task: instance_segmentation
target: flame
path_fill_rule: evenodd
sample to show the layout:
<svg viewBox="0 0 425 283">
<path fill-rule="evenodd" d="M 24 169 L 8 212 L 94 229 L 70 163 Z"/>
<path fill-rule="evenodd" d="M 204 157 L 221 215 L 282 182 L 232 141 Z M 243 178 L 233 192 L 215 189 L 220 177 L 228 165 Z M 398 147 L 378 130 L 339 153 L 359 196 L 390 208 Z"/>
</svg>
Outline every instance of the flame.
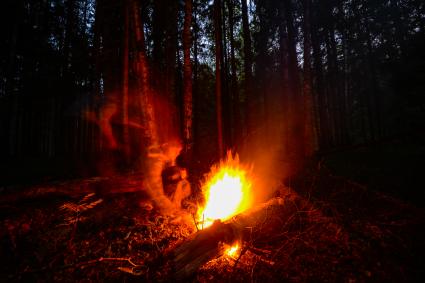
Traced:
<svg viewBox="0 0 425 283">
<path fill-rule="evenodd" d="M 233 157 L 230 151 L 227 154 L 227 159 L 212 167 L 211 171 L 208 175 L 206 181 L 202 187 L 206 201 L 205 206 L 200 208 L 197 214 L 199 224 L 200 222 L 203 229 L 211 225 L 214 221 L 219 219 L 223 221 L 227 220 L 235 215 L 244 211 L 248 208 L 251 202 L 251 183 L 248 176 L 248 170 L 241 166 L 238 156 Z"/>
<path fill-rule="evenodd" d="M 239 251 L 239 243 L 237 243 L 232 246 L 231 246 L 225 250 L 225 254 L 230 257 L 232 258 L 236 258 L 237 255 Z"/>
</svg>

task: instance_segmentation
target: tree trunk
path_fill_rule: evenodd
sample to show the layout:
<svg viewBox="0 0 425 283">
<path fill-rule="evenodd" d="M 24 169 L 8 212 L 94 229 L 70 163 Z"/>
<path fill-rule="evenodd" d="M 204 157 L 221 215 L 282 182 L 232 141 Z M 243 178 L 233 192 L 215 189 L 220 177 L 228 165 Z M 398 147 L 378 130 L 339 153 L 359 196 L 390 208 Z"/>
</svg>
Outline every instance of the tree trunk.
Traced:
<svg viewBox="0 0 425 283">
<path fill-rule="evenodd" d="M 280 41 L 279 39 L 280 59 L 281 82 L 282 94 L 282 102 L 281 100 L 282 108 L 282 132 L 283 144 L 285 156 L 288 156 L 289 148 L 289 127 L 290 123 L 289 110 L 290 109 L 289 104 L 290 99 L 289 94 L 289 84 L 288 57 L 287 39 L 286 26 L 285 21 L 282 20 L 279 25 L 279 33 Z"/>
<path fill-rule="evenodd" d="M 152 75 L 151 79 L 152 87 L 155 91 L 161 92 L 163 87 L 163 83 L 164 75 L 163 71 L 164 61 L 164 43 L 165 45 L 164 39 L 166 35 L 165 30 L 165 25 L 170 19 L 166 18 L 166 9 L 168 8 L 165 0 L 153 0 L 152 19 L 152 33 L 151 33 L 153 45 L 152 48 Z"/>
<path fill-rule="evenodd" d="M 252 55 L 251 38 L 249 26 L 248 13 L 247 5 L 246 0 L 241 0 L 242 7 L 242 19 L 243 39 L 244 47 L 243 45 L 244 53 L 244 86 L 245 96 L 246 110 L 245 117 L 247 129 L 247 133 L 250 133 L 253 129 L 253 118 L 254 106 L 252 94 Z"/>
<path fill-rule="evenodd" d="M 190 161 L 192 151 L 193 143 L 193 119 L 192 86 L 192 65 L 190 57 L 191 41 L 192 10 L 192 0 L 185 0 L 185 14 L 184 23 L 183 38 L 184 60 L 184 68 L 183 66 L 184 76 L 183 80 L 184 82 L 184 93 L 183 106 L 184 110 L 183 121 L 183 136 L 185 152 Z"/>
<path fill-rule="evenodd" d="M 240 106 L 238 86 L 237 85 L 237 75 L 235 53 L 234 27 L 234 5 L 233 0 L 227 0 L 227 2 L 229 13 L 229 25 L 230 47 L 231 83 L 232 102 L 233 118 L 233 127 L 232 144 L 236 147 L 238 147 L 241 136 Z"/>
<path fill-rule="evenodd" d="M 176 100 L 176 89 L 177 91 L 176 82 L 176 57 L 178 45 L 178 15 L 179 11 L 178 6 L 179 5 L 177 1 L 172 1 L 173 3 L 165 6 L 168 9 L 167 18 L 166 37 L 167 39 L 165 43 L 165 83 L 164 91 L 167 101 L 173 105 L 174 105 Z M 171 108 L 172 113 L 171 114 L 172 120 L 166 136 L 172 136 L 176 133 L 180 126 L 180 122 L 177 110 L 173 108 Z"/>
<path fill-rule="evenodd" d="M 350 79 L 348 63 L 349 49 L 347 43 L 350 37 L 350 35 L 347 23 L 347 17 L 346 15 L 347 11 L 345 10 L 342 2 L 338 3 L 339 14 L 342 19 L 343 23 L 341 34 L 342 34 L 341 41 L 341 45 L 343 53 L 343 59 L 341 75 L 341 92 L 340 96 L 341 100 L 341 113 L 342 127 L 341 132 L 342 144 L 346 145 L 350 143 L 349 136 L 350 129 L 349 112 L 349 102 L 348 104 L 349 96 L 349 81 Z"/>
<path fill-rule="evenodd" d="M 123 137 L 124 155 L 125 161 L 128 165 L 130 157 L 130 151 L 129 128 L 129 114 L 128 110 L 129 102 L 129 4 L 128 6 L 129 0 L 125 0 L 123 5 L 124 13 L 124 22 L 123 45 L 123 68 L 122 91 L 122 115 Z"/>
<path fill-rule="evenodd" d="M 329 132 L 328 140 L 331 146 L 335 146 L 336 136 L 335 112 L 336 112 L 335 108 L 334 93 L 335 89 L 334 88 L 334 80 L 336 79 L 334 75 L 333 57 L 332 52 L 330 45 L 329 34 L 329 29 L 325 29 L 323 35 L 326 48 L 325 53 L 326 51 L 326 71 L 325 75 L 326 80 L 325 89 L 326 109 L 327 113 Z"/>
<path fill-rule="evenodd" d="M 227 36 L 226 17 L 225 0 L 221 1 L 221 15 L 222 45 L 222 103 L 223 125 L 223 140 L 224 148 L 231 148 L 231 130 L 232 126 L 231 121 L 231 111 L 232 113 L 229 85 L 229 69 L 230 67 L 228 53 L 228 47 L 227 43 L 228 41 Z"/>
<path fill-rule="evenodd" d="M 310 22 L 311 0 L 303 0 L 303 8 L 304 18 L 303 22 L 304 44 L 304 63 L 303 67 L 304 71 L 303 82 L 304 110 L 305 123 L 304 128 L 305 147 L 304 154 L 306 157 L 310 157 L 314 153 L 315 142 L 313 114 L 313 101 L 312 90 L 311 67 L 311 33 Z"/>
<path fill-rule="evenodd" d="M 381 111 L 379 95 L 379 90 L 378 86 L 376 69 L 375 64 L 375 59 L 373 55 L 373 50 L 372 41 L 369 27 L 366 24 L 367 50 L 367 59 L 369 70 L 371 75 L 369 84 L 370 92 L 370 98 L 368 102 L 370 104 L 369 108 L 371 109 L 370 114 L 370 127 L 376 129 L 373 131 L 377 134 L 374 136 L 374 140 L 380 140 L 382 132 L 381 127 Z"/>
<path fill-rule="evenodd" d="M 193 36 L 194 34 L 193 42 L 193 52 L 194 56 L 193 61 L 194 62 L 193 67 L 193 106 L 194 110 L 193 117 L 193 128 L 194 150 L 194 155 L 197 156 L 201 152 L 199 147 L 197 145 L 200 139 L 199 120 L 202 114 L 200 112 L 200 97 L 198 79 L 199 74 L 198 49 L 199 26 L 198 19 L 198 0 L 194 0 L 193 7 Z"/>
<path fill-rule="evenodd" d="M 152 99 L 152 95 L 149 83 L 149 77 L 148 64 L 145 50 L 144 33 L 143 23 L 140 16 L 140 11 L 137 0 L 133 0 L 133 24 L 136 37 L 137 57 L 138 86 L 140 99 L 140 104 L 143 115 L 145 133 L 145 137 L 147 140 L 148 147 L 157 146 L 159 142 L 156 129 L 154 110 Z"/>
<path fill-rule="evenodd" d="M 301 161 L 301 159 L 304 155 L 304 126 L 303 107 L 300 90 L 300 86 L 296 48 L 296 32 L 294 24 L 293 12 L 291 0 L 285 0 L 283 3 L 284 14 L 286 19 L 287 33 L 288 58 L 289 68 L 289 78 L 290 100 L 290 111 L 289 115 L 291 120 L 290 130 L 291 128 L 290 144 L 291 146 L 290 151 L 293 155 L 294 161 Z"/>
<path fill-rule="evenodd" d="M 326 108 L 327 107 L 325 93 L 324 88 L 323 67 L 322 54 L 320 46 L 319 35 L 318 36 L 319 31 L 317 25 L 317 17 L 313 18 L 312 25 L 313 23 L 311 36 L 312 40 L 313 56 L 314 68 L 315 86 L 318 105 L 319 131 L 319 145 L 320 149 L 327 149 L 329 146 L 329 129 L 327 113 Z"/>
<path fill-rule="evenodd" d="M 216 83 L 215 87 L 216 101 L 216 111 L 217 127 L 218 149 L 219 156 L 222 157 L 224 156 L 223 128 L 222 100 L 222 57 L 222 39 L 221 16 L 221 0 L 214 0 L 214 23 L 215 45 L 215 69 Z"/>
<path fill-rule="evenodd" d="M 16 49 L 19 33 L 19 22 L 21 21 L 22 15 L 23 5 L 22 0 L 19 0 L 12 6 L 13 10 L 9 12 L 14 13 L 14 18 L 10 32 L 8 51 L 9 51 L 7 63 L 5 88 L 4 86 L 5 93 L 10 95 L 13 91 L 14 87 L 13 79 L 15 75 Z"/>
</svg>

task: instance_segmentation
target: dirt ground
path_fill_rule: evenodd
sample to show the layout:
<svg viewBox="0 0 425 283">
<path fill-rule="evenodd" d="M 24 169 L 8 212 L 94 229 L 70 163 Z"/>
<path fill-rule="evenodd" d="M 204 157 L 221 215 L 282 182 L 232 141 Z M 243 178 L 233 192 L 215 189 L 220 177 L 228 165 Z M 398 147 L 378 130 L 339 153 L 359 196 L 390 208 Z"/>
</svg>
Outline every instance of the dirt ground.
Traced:
<svg viewBox="0 0 425 283">
<path fill-rule="evenodd" d="M 360 282 L 371 281 L 402 282 L 423 281 L 425 270 L 424 258 L 425 248 L 425 214 L 424 209 L 385 194 L 373 191 L 346 178 L 333 176 L 327 169 L 315 169 L 304 172 L 277 188 L 275 195 L 296 206 L 297 210 L 288 217 L 275 208 L 253 227 L 249 227 L 251 238 L 242 243 L 242 253 L 234 257 L 221 256 L 205 264 L 190 278 L 184 281 L 203 282 L 303 282 L 307 281 Z M 160 214 L 140 188 L 143 187 L 142 176 L 128 175 L 105 178 L 96 178 L 49 183 L 26 187 L 5 187 L 1 189 L 0 206 L 0 275 L 1 281 L 48 282 L 56 281 L 67 282 L 116 282 L 165 282 L 174 280 L 174 270 L 168 254 L 177 243 L 183 241 L 197 230 L 188 218 L 177 215 L 165 216 Z M 185 211 L 190 215 L 190 204 Z"/>
</svg>

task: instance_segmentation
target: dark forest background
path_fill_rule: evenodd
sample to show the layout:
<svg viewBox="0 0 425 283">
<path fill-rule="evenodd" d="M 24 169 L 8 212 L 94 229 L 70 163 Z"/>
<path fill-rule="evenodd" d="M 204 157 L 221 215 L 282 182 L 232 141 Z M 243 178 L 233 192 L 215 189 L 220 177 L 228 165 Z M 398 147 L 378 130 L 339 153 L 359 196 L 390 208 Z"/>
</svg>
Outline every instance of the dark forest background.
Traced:
<svg viewBox="0 0 425 283">
<path fill-rule="evenodd" d="M 336 161 L 346 158 L 351 161 L 368 156 L 368 151 L 355 152 L 355 148 L 381 149 L 377 158 L 389 163 L 399 163 L 400 171 L 407 163 L 423 169 L 418 152 L 424 153 L 425 104 L 425 3 L 420 0 L 323 0 L 251 0 L 178 1 L 154 0 L 2 0 L 0 7 L 0 183 L 25 182 L 42 178 L 62 178 L 138 170 L 148 148 L 153 143 L 181 143 L 184 149 L 184 159 L 192 164 L 209 164 L 229 149 L 245 152 L 273 146 L 280 157 L 296 167 L 311 157 L 341 152 Z M 408 152 L 409 160 L 402 157 L 396 144 L 402 144 L 403 152 Z M 154 120 L 156 135 L 152 134 L 149 118 Z M 151 106 L 157 111 L 149 117 Z M 348 171 L 353 168 L 336 166 Z"/>
</svg>

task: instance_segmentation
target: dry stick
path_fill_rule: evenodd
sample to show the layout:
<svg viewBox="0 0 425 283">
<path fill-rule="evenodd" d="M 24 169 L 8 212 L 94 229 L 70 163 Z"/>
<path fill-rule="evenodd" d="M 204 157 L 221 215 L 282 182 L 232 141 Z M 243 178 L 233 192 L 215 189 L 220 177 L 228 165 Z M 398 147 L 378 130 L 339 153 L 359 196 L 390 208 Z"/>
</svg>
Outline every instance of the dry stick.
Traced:
<svg viewBox="0 0 425 283">
<path fill-rule="evenodd" d="M 191 215 L 194 222 L 197 232 L 199 232 L 200 231 L 198 227 L 198 223 L 197 222 L 194 214 L 192 212 Z"/>
<path fill-rule="evenodd" d="M 131 258 L 108 258 L 100 257 L 100 258 L 83 262 L 76 264 L 76 267 L 84 268 L 85 265 L 88 265 L 100 262 L 107 261 L 118 261 L 127 262 L 133 266 L 134 267 L 141 267 L 144 265 L 139 265 L 132 262 Z"/>
<path fill-rule="evenodd" d="M 158 245 L 156 241 L 154 241 L 153 236 L 152 229 L 150 225 L 149 228 L 149 235 L 151 240 L 152 246 L 155 246 L 159 253 L 160 251 L 161 253 L 161 250 Z"/>
<path fill-rule="evenodd" d="M 109 261 L 111 262 L 116 261 L 127 262 L 135 268 L 138 268 L 146 266 L 142 264 L 136 264 L 130 259 L 132 258 L 108 258 L 100 257 L 100 258 L 83 262 L 77 263 L 68 264 L 57 268 L 55 269 L 59 270 L 71 268 L 85 268 L 86 265 L 89 265 L 94 264 L 100 262 Z M 49 268 L 50 267 L 46 266 L 44 267 L 39 269 L 26 271 L 28 272 L 26 273 L 42 272 L 49 269 Z"/>
<path fill-rule="evenodd" d="M 202 226 L 202 230 L 204 230 L 204 226 L 205 216 L 203 213 L 202 224 L 201 228 Z"/>
<path fill-rule="evenodd" d="M 107 258 L 101 257 L 101 258 L 77 264 L 77 267 L 80 267 L 81 269 L 85 268 L 86 265 L 94 264 L 99 262 L 108 261 L 117 261 L 126 262 L 133 266 L 132 267 L 132 268 L 128 270 L 124 268 L 120 267 L 118 267 L 118 269 L 124 272 L 131 273 L 132 275 L 139 276 L 143 274 L 143 270 L 141 270 L 137 271 L 136 268 L 146 267 L 143 265 L 139 265 L 132 262 L 131 258 Z M 147 266 L 146 273 L 149 269 Z"/>
</svg>

